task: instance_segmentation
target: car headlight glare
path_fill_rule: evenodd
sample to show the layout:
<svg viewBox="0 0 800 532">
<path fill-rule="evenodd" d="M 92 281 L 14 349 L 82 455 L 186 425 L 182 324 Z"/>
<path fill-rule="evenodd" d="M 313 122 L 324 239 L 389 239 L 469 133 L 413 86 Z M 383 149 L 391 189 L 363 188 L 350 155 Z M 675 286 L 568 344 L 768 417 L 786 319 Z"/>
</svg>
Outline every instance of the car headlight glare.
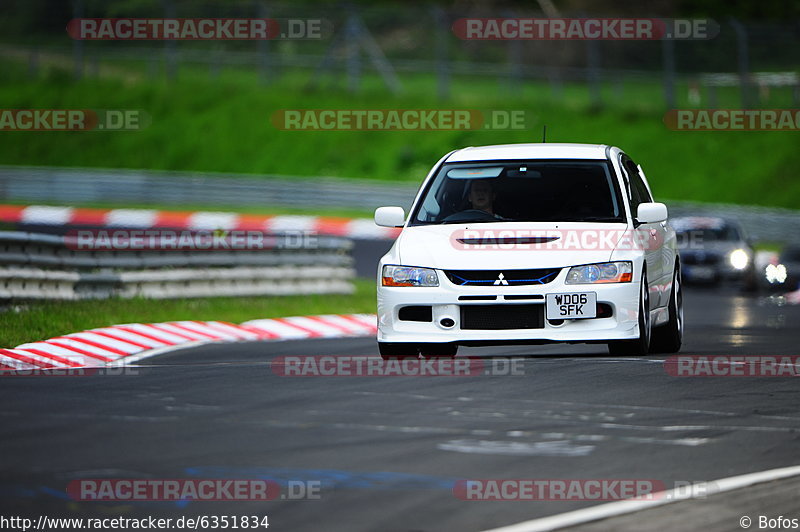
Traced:
<svg viewBox="0 0 800 532">
<path fill-rule="evenodd" d="M 747 252 L 743 249 L 736 249 L 729 254 L 728 258 L 731 265 L 734 269 L 738 270 L 742 270 L 746 268 L 749 263 L 750 258 Z"/>
<path fill-rule="evenodd" d="M 586 284 L 615 283 L 632 282 L 632 262 L 628 261 L 620 261 L 618 262 L 611 262 L 578 266 L 570 268 L 566 278 L 566 284 Z"/>
<path fill-rule="evenodd" d="M 438 277 L 435 270 L 430 268 L 410 267 L 390 265 L 384 265 L 382 272 L 382 286 L 405 286 L 428 287 L 434 287 L 439 286 Z"/>
<path fill-rule="evenodd" d="M 787 276 L 787 271 L 786 267 L 782 264 L 770 264 L 766 266 L 765 272 L 767 281 L 771 284 L 782 284 L 786 282 Z"/>
</svg>

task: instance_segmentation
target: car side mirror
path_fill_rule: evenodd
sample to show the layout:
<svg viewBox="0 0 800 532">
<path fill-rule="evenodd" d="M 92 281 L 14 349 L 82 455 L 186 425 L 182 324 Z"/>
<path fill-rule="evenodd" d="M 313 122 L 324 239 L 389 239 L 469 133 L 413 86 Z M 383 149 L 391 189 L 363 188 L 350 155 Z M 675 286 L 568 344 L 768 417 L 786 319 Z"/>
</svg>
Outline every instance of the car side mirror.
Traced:
<svg viewBox="0 0 800 532">
<path fill-rule="evenodd" d="M 666 221 L 668 217 L 668 212 L 667 207 L 664 203 L 651 202 L 639 204 L 636 215 L 636 221 L 641 224 L 657 223 Z"/>
<path fill-rule="evenodd" d="M 405 214 L 403 208 L 395 206 L 386 206 L 384 207 L 380 207 L 375 210 L 374 219 L 376 225 L 386 227 L 402 227 L 405 222 Z"/>
</svg>

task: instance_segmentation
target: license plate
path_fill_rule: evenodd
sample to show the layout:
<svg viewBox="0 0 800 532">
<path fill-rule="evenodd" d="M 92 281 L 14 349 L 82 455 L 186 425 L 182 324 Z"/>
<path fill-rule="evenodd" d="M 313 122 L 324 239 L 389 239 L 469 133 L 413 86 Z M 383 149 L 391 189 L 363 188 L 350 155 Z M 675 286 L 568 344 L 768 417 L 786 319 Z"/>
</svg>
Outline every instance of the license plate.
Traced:
<svg viewBox="0 0 800 532">
<path fill-rule="evenodd" d="M 688 277 L 692 279 L 703 280 L 710 280 L 714 278 L 716 274 L 715 270 L 713 268 L 705 266 L 691 266 L 688 273 L 689 273 Z"/>
<path fill-rule="evenodd" d="M 596 293 L 592 292 L 586 292 L 584 293 L 572 293 L 550 294 L 546 294 L 546 315 L 547 319 L 563 319 L 596 318 Z"/>
</svg>

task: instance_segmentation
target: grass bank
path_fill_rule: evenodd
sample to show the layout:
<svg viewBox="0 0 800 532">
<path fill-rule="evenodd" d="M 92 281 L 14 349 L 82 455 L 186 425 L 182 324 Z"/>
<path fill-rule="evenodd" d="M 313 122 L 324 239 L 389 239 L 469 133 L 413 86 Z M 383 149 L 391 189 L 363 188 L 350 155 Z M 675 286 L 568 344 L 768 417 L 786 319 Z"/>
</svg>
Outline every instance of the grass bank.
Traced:
<svg viewBox="0 0 800 532">
<path fill-rule="evenodd" d="M 797 207 L 800 203 L 800 180 L 796 176 L 800 163 L 797 132 L 675 132 L 664 127 L 662 90 L 658 81 L 605 87 L 603 108 L 589 106 L 585 87 L 566 85 L 557 96 L 546 84 L 528 82 L 516 88 L 492 79 L 453 79 L 450 101 L 438 102 L 433 78 L 422 76 L 404 76 L 405 92 L 393 97 L 376 80 L 366 76 L 362 92 L 354 96 L 337 87 L 305 88 L 305 76 L 288 75 L 269 86 L 260 85 L 253 74 L 226 68 L 215 81 L 187 69 L 175 83 L 138 76 L 109 76 L 73 82 L 68 71 L 50 69 L 34 80 L 27 79 L 24 65 L 6 61 L 0 61 L 0 97 L 5 108 L 56 108 L 141 109 L 153 119 L 149 126 L 140 131 L 46 132 L 2 132 L 0 164 L 18 164 L 228 172 L 250 174 L 318 175 L 419 182 L 433 163 L 450 149 L 472 145 L 540 141 L 542 124 L 547 124 L 549 141 L 607 143 L 620 146 L 642 164 L 659 198 Z M 281 109 L 424 109 L 441 108 L 525 111 L 525 130 L 415 131 L 283 131 L 271 124 L 271 116 Z M 719 107 L 738 107 L 736 92 L 719 93 Z M 778 93 L 767 105 L 791 107 Z M 685 106 L 685 87 L 678 87 L 679 107 Z"/>
<path fill-rule="evenodd" d="M 355 279 L 356 290 L 353 294 L 345 295 L 273 296 L 233 298 L 229 297 L 162 300 L 134 299 L 119 299 L 80 301 L 15 303 L 11 307 L 0 310 L 0 348 L 14 347 L 23 343 L 36 341 L 87 329 L 133 322 L 145 323 L 184 320 L 218 320 L 239 323 L 252 319 L 333 313 L 375 313 L 375 286 L 374 281 Z"/>
</svg>

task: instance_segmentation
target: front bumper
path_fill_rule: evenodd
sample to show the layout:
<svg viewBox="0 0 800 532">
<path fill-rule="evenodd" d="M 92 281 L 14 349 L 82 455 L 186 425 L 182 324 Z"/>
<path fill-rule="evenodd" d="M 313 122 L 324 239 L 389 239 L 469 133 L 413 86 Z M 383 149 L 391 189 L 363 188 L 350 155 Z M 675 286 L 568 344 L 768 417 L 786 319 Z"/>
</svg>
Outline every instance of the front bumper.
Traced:
<svg viewBox="0 0 800 532">
<path fill-rule="evenodd" d="M 552 282 L 543 285 L 466 287 L 453 285 L 441 271 L 437 271 L 440 282 L 439 287 L 394 287 L 378 286 L 378 342 L 437 343 L 454 342 L 464 344 L 571 342 L 578 343 L 630 339 L 638 338 L 639 276 L 629 283 L 570 285 L 564 283 L 568 269 L 564 267 Z M 598 304 L 605 303 L 612 308 L 612 317 L 587 319 L 565 320 L 559 325 L 552 324 L 545 318 L 542 329 L 461 329 L 461 307 L 468 305 L 541 305 L 544 313 L 546 293 L 596 292 Z M 407 306 L 432 306 L 432 320 L 428 322 L 399 320 L 399 310 Z M 494 300 L 467 301 L 458 299 L 462 296 L 497 296 Z M 524 296 L 542 296 L 538 299 L 521 299 L 508 300 L 505 296 Z M 440 322 L 447 317 L 456 323 L 451 327 L 446 327 Z"/>
</svg>

